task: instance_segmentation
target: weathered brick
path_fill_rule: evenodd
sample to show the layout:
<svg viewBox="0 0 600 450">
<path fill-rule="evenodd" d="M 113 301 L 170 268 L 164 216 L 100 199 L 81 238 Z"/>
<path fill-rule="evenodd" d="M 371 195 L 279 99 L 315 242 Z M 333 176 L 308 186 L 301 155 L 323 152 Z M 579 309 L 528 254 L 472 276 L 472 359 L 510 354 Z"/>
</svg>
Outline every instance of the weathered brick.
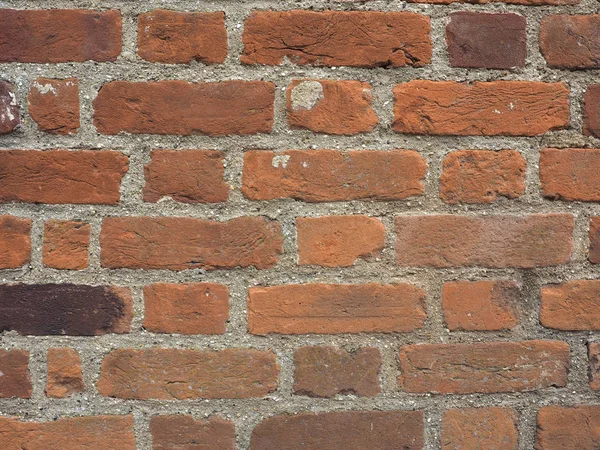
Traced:
<svg viewBox="0 0 600 450">
<path fill-rule="evenodd" d="M 583 108 L 583 133 L 590 136 L 600 137 L 600 84 L 588 85 L 588 88 L 584 95 Z"/>
<path fill-rule="evenodd" d="M 104 359 L 102 364 L 101 377 L 98 383 L 98 390 L 101 395 L 129 399 L 154 399 L 165 400 L 172 399 L 225 398 L 242 398 L 261 397 L 277 389 L 279 368 L 275 356 L 272 352 L 252 349 L 227 349 L 219 351 L 197 350 L 186 350 L 170 348 L 160 349 L 119 349 L 111 351 Z"/>
<path fill-rule="evenodd" d="M 44 223 L 44 240 L 42 250 L 42 261 L 45 266 L 57 269 L 78 270 L 88 267 L 88 258 L 91 228 L 90 224 L 76 221 L 49 220 Z"/>
<path fill-rule="evenodd" d="M 85 150 L 70 151 L 66 150 L 0 150 L 0 203 L 17 202 L 60 204 L 61 203 L 86 204 L 118 204 L 120 199 L 120 183 L 128 168 L 128 158 L 120 152 L 113 151 Z"/>
<path fill-rule="evenodd" d="M 27 219 L 3 214 L 0 218 L 0 269 L 12 269 L 21 267 L 30 261 L 31 251 L 31 219 Z"/>
<path fill-rule="evenodd" d="M 597 168 L 600 164 L 600 149 L 578 149 L 574 148 L 564 149 L 547 148 L 540 151 L 540 179 L 543 195 L 548 198 L 573 201 L 600 201 L 600 181 L 597 176 Z"/>
<path fill-rule="evenodd" d="M 509 199 L 517 198 L 525 193 L 525 178 L 526 164 L 524 159 L 518 151 L 510 150 L 493 151 L 481 150 L 465 150 L 453 152 L 447 155 L 443 162 L 443 172 L 440 179 L 440 196 L 446 203 L 492 203 L 502 197 Z"/>
<path fill-rule="evenodd" d="M 448 410 L 444 413 L 442 423 L 442 450 L 482 450 L 486 449 L 517 450 L 518 446 L 518 433 L 517 424 L 518 416 L 515 410 L 511 408 L 491 407 L 469 408 Z"/>
<path fill-rule="evenodd" d="M 463 394 L 532 391 L 550 387 L 562 387 L 566 386 L 569 363 L 569 346 L 566 342 L 552 341 L 538 341 L 534 341 L 455 344 L 426 344 L 406 345 L 400 349 L 400 370 L 399 383 L 404 391 L 417 393 Z"/>
<path fill-rule="evenodd" d="M 589 238 L 590 244 L 588 257 L 590 262 L 596 264 L 600 263 L 600 217 L 596 216 L 597 217 L 591 217 L 590 221 L 589 234 Z"/>
<path fill-rule="evenodd" d="M 379 371 L 381 366 L 381 354 L 378 348 L 361 348 L 356 351 L 349 352 L 341 348 L 328 346 L 329 347 L 300 347 L 294 353 L 294 394 L 317 397 L 331 397 L 337 394 L 352 394 L 360 396 L 376 396 L 380 391 Z"/>
<path fill-rule="evenodd" d="M 14 284 L 10 285 L 0 285 L 0 332 L 11 330 L 23 335 L 64 335 L 83 336 L 102 335 L 108 333 L 128 333 L 133 313 L 131 291 L 127 288 L 108 286 L 96 286 L 65 284 Z"/>
<path fill-rule="evenodd" d="M 153 150 L 151 154 L 151 162 L 144 167 L 146 183 L 143 190 L 143 199 L 147 202 L 156 202 L 168 196 L 177 201 L 185 203 L 211 203 L 227 201 L 229 196 L 229 186 L 223 180 L 224 168 L 223 164 L 224 156 L 223 152 L 204 150 Z"/>
<path fill-rule="evenodd" d="M 411 3 L 427 3 L 445 5 L 443 4 L 462 3 L 478 4 L 499 3 L 514 4 L 519 5 L 530 6 L 553 5 L 575 5 L 580 3 L 580 0 L 407 0 Z"/>
<path fill-rule="evenodd" d="M 66 450 L 105 450 L 109 449 L 130 450 L 135 450 L 136 446 L 133 430 L 133 416 L 118 416 L 92 416 L 72 418 L 61 418 L 57 420 L 46 422 L 21 421 L 16 418 L 0 417 L 0 438 L 3 450 Z"/>
<path fill-rule="evenodd" d="M 24 398 L 31 398 L 32 390 L 32 382 L 28 370 L 29 356 L 29 352 L 25 350 L 10 350 L 0 349 L 0 372 L 2 375 L 0 378 L 0 398 L 9 398 L 13 397 Z M 3 440 L 0 437 L 0 442 Z"/>
<path fill-rule="evenodd" d="M 408 332 L 421 328 L 426 318 L 425 292 L 421 289 L 408 284 L 385 285 L 373 283 L 363 285 L 353 284 L 315 284 L 305 284 L 250 288 L 248 296 L 248 326 L 251 333 L 260 335 L 273 333 L 284 334 L 309 334 L 314 333 L 327 334 L 373 332 Z"/>
<path fill-rule="evenodd" d="M 448 47 L 448 55 L 451 66 L 457 67 L 495 69 L 508 69 L 525 66 L 527 47 L 526 18 L 516 14 L 507 13 L 495 14 L 461 11 L 449 15 L 450 21 L 446 28 L 446 40 Z"/>
<path fill-rule="evenodd" d="M 536 450 L 597 450 L 600 439 L 600 405 L 579 405 L 571 407 L 551 406 L 540 407 L 537 420 Z"/>
<path fill-rule="evenodd" d="M 541 289 L 540 322 L 545 327 L 563 330 L 600 330 L 600 280 L 576 280 L 558 284 L 543 286 Z"/>
<path fill-rule="evenodd" d="M 372 107 L 371 85 L 360 81 L 308 80 L 294 80 L 287 89 L 287 109 L 288 125 L 293 129 L 303 129 L 312 131 L 316 133 L 325 133 L 337 135 L 352 135 L 373 130 L 378 123 L 378 118 Z"/>
<path fill-rule="evenodd" d="M 76 393 L 85 391 L 81 363 L 81 358 L 76 350 L 69 348 L 49 348 L 47 355 L 48 373 L 46 389 L 46 396 L 56 398 L 64 398 Z"/>
<path fill-rule="evenodd" d="M 193 83 L 177 80 L 167 80 L 155 82 L 138 82 L 116 81 L 104 84 L 93 102 L 94 111 L 94 124 L 100 133 L 111 135 L 123 132 L 138 134 L 163 134 L 184 135 L 203 134 L 212 136 L 237 134 L 242 135 L 271 132 L 273 123 L 275 86 L 272 82 L 254 81 L 228 81 L 213 83 Z"/>
<path fill-rule="evenodd" d="M 226 323 L 229 317 L 229 292 L 226 286 L 214 283 L 194 283 L 178 284 L 158 283 L 144 287 L 144 301 L 145 305 L 144 328 L 150 332 L 161 333 L 196 334 L 223 334 L 226 330 Z"/>
<path fill-rule="evenodd" d="M 589 358 L 588 376 L 590 388 L 593 390 L 600 390 L 600 342 L 588 342 L 587 346 L 588 348 L 588 360 Z"/>
<path fill-rule="evenodd" d="M 517 136 L 532 136 L 567 127 L 569 123 L 569 88 L 563 83 L 551 83 L 528 81 L 505 81 L 462 83 L 451 81 L 414 80 L 394 87 L 395 103 L 393 128 L 396 132 L 410 134 L 448 135 Z"/>
<path fill-rule="evenodd" d="M 227 56 L 227 32 L 225 28 L 225 14 L 221 12 L 179 12 L 160 9 L 138 15 L 138 53 L 141 58 L 151 62 L 173 64 L 187 64 L 195 60 L 208 64 L 223 63 Z"/>
<path fill-rule="evenodd" d="M 257 425 L 253 431 L 249 450 L 293 450 L 316 449 L 341 450 L 384 449 L 420 450 L 424 448 L 424 420 L 422 411 L 342 411 L 320 413 L 304 412 L 293 415 L 280 415 L 267 418 Z"/>
<path fill-rule="evenodd" d="M 462 216 L 450 215 L 404 216 L 396 218 L 396 262 L 402 266 L 429 267 L 446 267 L 477 266 L 494 268 L 509 267 L 529 268 L 551 266 L 565 263 L 570 260 L 573 242 L 574 217 L 569 214 L 535 214 L 522 216 Z"/>
<path fill-rule="evenodd" d="M 549 66 L 570 69 L 587 69 L 600 68 L 600 36 L 597 31 L 600 26 L 600 15 L 575 15 L 560 14 L 556 15 L 547 15 L 542 18 L 540 29 L 540 49 Z"/>
<path fill-rule="evenodd" d="M 479 331 L 490 331 L 511 329 L 518 324 L 518 303 L 520 292 L 516 283 L 511 281 L 460 281 L 443 283 L 442 299 L 444 319 L 448 328 L 452 331 L 458 330 Z"/>
<path fill-rule="evenodd" d="M 39 130 L 52 134 L 72 134 L 76 132 L 80 125 L 79 87 L 77 78 L 59 79 L 38 78 L 33 83 L 30 89 L 28 97 L 29 107 L 29 113 L 38 126 Z"/>
<path fill-rule="evenodd" d="M 7 82 L 0 80 L 0 135 L 7 134 L 13 132 L 18 125 L 20 125 L 20 112 L 14 91 L 14 86 Z"/>
<path fill-rule="evenodd" d="M 379 256 L 385 244 L 385 227 L 379 219 L 362 216 L 328 216 L 312 218 L 296 218 L 299 265 L 318 265 L 328 267 L 344 267 L 351 266 L 360 258 L 369 258 Z"/>
<path fill-rule="evenodd" d="M 257 150 L 244 153 L 243 183 L 242 191 L 246 197 L 252 200 L 268 200 L 288 198 L 310 202 L 319 202 L 361 200 L 400 200 L 423 193 L 423 181 L 427 166 L 425 160 L 415 151 L 392 150 L 388 151 L 366 150 L 351 151 L 321 150 L 290 150 L 281 153 L 263 150 Z"/>
<path fill-rule="evenodd" d="M 282 237 L 279 223 L 260 217 L 242 217 L 223 222 L 218 222 L 192 218 L 166 217 L 111 217 L 103 220 L 100 237 L 102 266 L 110 268 L 162 269 L 181 270 L 195 268 L 207 269 L 245 267 L 252 266 L 261 269 L 272 267 L 278 260 L 282 250 Z"/>
<path fill-rule="evenodd" d="M 287 58 L 295 64 L 311 64 L 321 66 L 389 67 L 415 66 L 421 67 L 429 63 L 431 58 L 430 21 L 428 17 L 408 12 L 349 11 L 253 11 L 245 22 L 243 35 L 244 51 L 241 58 L 243 63 L 277 65 Z"/>
<path fill-rule="evenodd" d="M 116 10 L 98 11 L 77 9 L 19 10 L 0 9 L 0 62 L 46 63 L 77 62 L 92 60 L 100 62 L 116 60 L 121 52 L 122 41 L 121 30 L 121 13 Z"/>
<path fill-rule="evenodd" d="M 150 428 L 153 444 L 153 450 L 201 450 L 205 449 L 216 450 L 236 450 L 235 426 L 233 422 L 217 417 L 212 417 L 206 420 L 195 420 L 192 416 L 182 415 L 161 415 L 152 417 L 150 421 Z"/>
</svg>

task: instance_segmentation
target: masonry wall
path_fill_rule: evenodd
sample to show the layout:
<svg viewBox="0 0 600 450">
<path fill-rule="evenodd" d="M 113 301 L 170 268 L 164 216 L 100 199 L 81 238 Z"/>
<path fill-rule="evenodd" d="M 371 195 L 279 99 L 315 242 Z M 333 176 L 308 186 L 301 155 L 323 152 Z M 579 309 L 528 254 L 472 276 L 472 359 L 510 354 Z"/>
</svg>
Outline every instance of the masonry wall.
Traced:
<svg viewBox="0 0 600 450">
<path fill-rule="evenodd" d="M 410 2 L 220 1 L 5 1 L 0 8 L 0 449 L 230 450 L 235 449 L 597 449 L 600 445 L 600 342 L 600 208 L 600 17 L 595 0 L 520 0 L 474 4 L 439 0 Z"/>
</svg>

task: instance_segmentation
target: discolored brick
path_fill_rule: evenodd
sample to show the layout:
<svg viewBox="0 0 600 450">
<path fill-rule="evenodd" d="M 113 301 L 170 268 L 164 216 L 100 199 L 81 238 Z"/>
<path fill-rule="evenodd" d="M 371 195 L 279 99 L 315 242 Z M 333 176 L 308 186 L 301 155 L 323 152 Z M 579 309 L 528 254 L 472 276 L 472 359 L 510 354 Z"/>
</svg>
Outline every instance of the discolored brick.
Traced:
<svg viewBox="0 0 600 450">
<path fill-rule="evenodd" d="M 21 267 L 30 261 L 31 253 L 31 219 L 22 218 L 3 214 L 0 218 L 0 269 L 13 269 Z"/>
<path fill-rule="evenodd" d="M 513 408 L 490 407 L 470 408 L 448 410 L 444 413 L 442 421 L 442 450 L 489 450 L 493 449 L 504 450 L 517 450 L 518 446 L 517 412 Z"/>
<path fill-rule="evenodd" d="M 85 387 L 82 373 L 81 358 L 76 350 L 69 348 L 50 348 L 47 353 L 48 373 L 46 388 L 46 396 L 56 398 L 64 398 L 76 393 L 85 391 Z"/>
<path fill-rule="evenodd" d="M 16 349 L 10 350 L 0 349 L 0 372 L 2 375 L 0 378 L 0 398 L 9 398 L 13 397 L 24 398 L 31 398 L 32 392 L 32 381 L 28 370 L 29 364 L 29 351 Z"/>
<path fill-rule="evenodd" d="M 153 450 L 236 450 L 235 426 L 233 422 L 217 417 L 212 417 L 206 420 L 195 420 L 192 416 L 182 415 L 161 415 L 150 418 L 150 431 L 152 435 Z"/>
<path fill-rule="evenodd" d="M 16 127 L 20 125 L 20 111 L 14 90 L 14 86 L 8 82 L 0 80 L 0 135 L 8 134 L 14 131 Z"/>
<path fill-rule="evenodd" d="M 38 126 L 39 130 L 52 134 L 66 135 L 75 133 L 80 126 L 79 86 L 77 78 L 59 79 L 38 78 L 33 82 L 28 95 L 29 109 L 29 113 Z"/>
</svg>

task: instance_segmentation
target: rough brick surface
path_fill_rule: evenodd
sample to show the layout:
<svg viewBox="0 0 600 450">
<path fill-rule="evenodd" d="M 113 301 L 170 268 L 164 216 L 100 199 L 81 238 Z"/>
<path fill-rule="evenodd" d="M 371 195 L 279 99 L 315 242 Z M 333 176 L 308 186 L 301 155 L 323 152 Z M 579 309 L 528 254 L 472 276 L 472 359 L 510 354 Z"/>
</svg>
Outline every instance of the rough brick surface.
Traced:
<svg viewBox="0 0 600 450">
<path fill-rule="evenodd" d="M 24 398 L 30 398 L 32 393 L 32 381 L 28 370 L 29 360 L 29 352 L 25 350 L 8 350 L 0 349 L 0 371 L 3 375 L 0 378 L 0 398 L 9 398 L 13 397 Z"/>
<path fill-rule="evenodd" d="M 174 64 L 185 64 L 196 60 L 208 64 L 223 63 L 227 55 L 227 34 L 224 21 L 225 17 L 224 12 L 182 12 L 163 10 L 155 10 L 150 12 L 141 14 L 138 18 L 138 53 L 141 58 L 152 62 Z"/>
<path fill-rule="evenodd" d="M 443 161 L 443 170 L 440 180 L 440 196 L 446 203 L 491 203 L 503 197 L 509 199 L 520 197 L 525 193 L 525 178 L 526 164 L 524 159 L 519 152 L 512 150 L 491 151 L 483 150 L 464 150 L 450 153 Z"/>
<path fill-rule="evenodd" d="M 583 133 L 590 136 L 600 137 L 600 84 L 594 84 L 589 86 L 584 95 L 583 106 Z"/>
<path fill-rule="evenodd" d="M 116 151 L 83 150 L 79 151 L 57 150 L 40 151 L 36 150 L 0 150 L 0 203 L 17 202 L 59 204 L 63 203 L 86 204 L 118 204 L 120 199 L 120 183 L 128 168 L 128 157 Z"/>
<path fill-rule="evenodd" d="M 0 80 L 0 135 L 7 134 L 13 132 L 20 123 L 20 111 L 13 85 L 4 81 Z"/>
<path fill-rule="evenodd" d="M 241 398 L 262 397 L 277 388 L 279 367 L 272 352 L 250 349 L 227 349 L 219 351 L 167 349 L 118 349 L 111 352 L 104 358 L 98 389 L 101 395 L 129 399 L 157 399 L 161 400 L 176 399 L 219 398 Z"/>
<path fill-rule="evenodd" d="M 548 15 L 542 18 L 540 29 L 540 49 L 549 66 L 570 69 L 587 69 L 600 67 L 600 36 L 597 31 L 600 24 L 600 15 L 572 15 L 561 14 L 557 15 Z"/>
<path fill-rule="evenodd" d="M 43 78 L 39 78 L 32 83 L 28 96 L 29 108 L 29 113 L 38 126 L 41 131 L 53 134 L 72 134 L 76 132 L 80 125 L 79 86 L 77 78 L 69 78 L 64 80 Z"/>
<path fill-rule="evenodd" d="M 133 416 L 118 416 L 92 416 L 60 419 L 55 421 L 41 422 L 20 421 L 16 418 L 6 417 L 0 417 L 0 434 L 4 450 L 63 450 L 67 448 L 71 450 L 104 450 L 111 448 L 122 450 L 135 450 L 136 446 L 133 431 Z"/>
<path fill-rule="evenodd" d="M 446 40 L 448 47 L 448 55 L 451 65 L 457 67 L 495 69 L 510 69 L 516 67 L 524 67 L 527 53 L 526 42 L 526 18 L 516 14 L 494 14 L 462 11 L 450 14 L 450 21 L 446 28 Z"/>
<path fill-rule="evenodd" d="M 532 268 L 563 264 L 569 261 L 573 244 L 573 216 L 566 214 L 549 214 L 543 215 L 508 216 L 461 216 L 455 215 L 405 216 L 396 218 L 396 261 L 400 266 L 441 267 L 478 266 L 495 268 L 506 267 Z"/>
<path fill-rule="evenodd" d="M 490 331 L 510 329 L 518 324 L 519 289 L 516 283 L 511 281 L 480 281 L 474 282 L 461 281 L 444 283 L 442 293 L 442 299 L 444 318 L 447 327 L 452 331 L 458 330 L 477 331 Z"/>
<path fill-rule="evenodd" d="M 470 408 L 449 410 L 444 413 L 442 423 L 442 450 L 487 450 L 491 449 L 518 450 L 518 431 L 517 426 L 518 416 L 516 410 L 509 408 L 487 407 L 485 408 Z"/>
<path fill-rule="evenodd" d="M 90 224 L 72 221 L 53 220 L 45 221 L 44 228 L 44 239 L 42 251 L 43 254 L 42 259 L 45 266 L 60 269 L 80 270 L 88 267 L 88 258 L 90 238 Z"/>
<path fill-rule="evenodd" d="M 360 396 L 376 396 L 380 391 L 379 371 L 381 366 L 381 354 L 378 348 L 362 348 L 354 352 L 349 352 L 339 347 L 301 347 L 294 352 L 294 382 L 293 389 L 296 394 L 317 397 L 331 397 L 337 394 L 352 394 Z"/>
<path fill-rule="evenodd" d="M 385 228 L 380 220 L 364 216 L 329 216 L 316 218 L 296 218 L 299 265 L 316 265 L 328 267 L 343 267 L 352 266 L 360 258 L 371 258 L 379 255 L 385 244 Z"/>
<path fill-rule="evenodd" d="M 548 148 L 542 150 L 540 154 L 540 181 L 544 196 L 548 198 L 573 201 L 600 201 L 600 180 L 598 180 L 596 168 L 600 165 L 600 149 L 577 149 L 573 148 L 561 149 Z"/>
<path fill-rule="evenodd" d="M 252 436 L 250 450 L 300 450 L 308 448 L 316 448 L 336 450 L 388 449 L 417 450 L 424 449 L 423 424 L 423 413 L 419 411 L 347 411 L 343 412 L 317 413 L 306 412 L 294 415 L 281 415 L 268 418 L 255 427 Z"/>
<path fill-rule="evenodd" d="M 600 330 L 600 280 L 575 280 L 559 284 L 543 286 L 541 290 L 540 323 L 545 327 L 563 330 Z"/>
<path fill-rule="evenodd" d="M 30 261 L 31 249 L 31 219 L 27 219 L 8 215 L 4 215 L 0 217 L 0 269 L 12 269 L 21 267 Z"/>
<path fill-rule="evenodd" d="M 416 80 L 396 86 L 394 91 L 395 100 L 393 129 L 399 133 L 412 134 L 451 135 L 464 136 L 471 135 L 492 136 L 496 135 L 515 136 L 532 136 L 567 127 L 569 120 L 569 88 L 563 83 L 554 83 L 511 81 L 477 82 L 470 84 L 451 81 L 436 81 Z"/>
<path fill-rule="evenodd" d="M 103 85 L 93 103 L 94 109 L 94 124 L 100 133 L 112 135 L 122 132 L 137 134 L 166 134 L 181 135 L 202 134 L 214 136 L 235 134 L 242 135 L 270 132 L 273 124 L 274 83 L 258 81 L 229 81 L 214 83 L 192 83 L 176 80 L 167 80 L 156 82 L 138 82 L 116 81 Z"/>
<path fill-rule="evenodd" d="M 281 153 L 263 150 L 245 152 L 242 184 L 242 190 L 245 196 L 252 200 L 270 200 L 284 198 L 290 198 L 310 202 L 320 202 L 354 200 L 399 200 L 423 194 L 423 181 L 426 171 L 426 162 L 417 152 L 401 150 L 382 151 L 372 150 L 359 150 L 343 152 L 332 150 L 290 150 Z"/>
<path fill-rule="evenodd" d="M 179 284 L 159 283 L 144 287 L 144 302 L 145 306 L 144 327 L 147 331 L 159 333 L 198 334 L 225 334 L 226 323 L 229 317 L 229 292 L 226 286 L 214 283 L 197 283 Z"/>
<path fill-rule="evenodd" d="M 150 428 L 153 444 L 153 450 L 202 450 L 206 449 L 217 450 L 236 450 L 235 427 L 234 422 L 217 417 L 212 417 L 207 420 L 195 420 L 192 416 L 180 415 L 160 415 L 151 417 Z"/>
<path fill-rule="evenodd" d="M 462 394 L 531 391 L 552 387 L 562 387 L 566 386 L 569 363 L 569 344 L 558 341 L 522 341 L 520 342 L 499 342 L 464 344 L 420 344 L 403 346 L 400 351 L 400 371 L 399 382 L 402 389 L 407 392 L 418 393 Z"/>
<path fill-rule="evenodd" d="M 308 130 L 318 133 L 325 133 L 337 135 L 352 135 L 372 131 L 378 123 L 378 118 L 372 107 L 371 85 L 358 81 L 305 80 L 294 80 L 287 89 L 287 113 L 288 123 L 291 128 Z"/>
<path fill-rule="evenodd" d="M 46 388 L 46 396 L 56 398 L 64 398 L 76 393 L 85 391 L 81 363 L 81 358 L 76 350 L 69 348 L 50 348 L 47 353 L 48 369 L 48 374 Z"/>
<path fill-rule="evenodd" d="M 349 11 L 328 11 L 318 12 L 298 10 L 294 11 L 261 11 L 252 13 L 245 22 L 243 39 L 244 47 L 242 63 L 280 65 L 286 57 L 295 64 L 310 64 L 328 66 L 381 67 L 423 66 L 429 63 L 431 58 L 430 22 L 428 18 L 422 15 L 406 12 Z"/>
<path fill-rule="evenodd" d="M 114 61 L 121 52 L 121 14 L 118 10 L 97 11 L 80 9 L 62 10 L 58 9 L 38 10 L 22 10 L 0 9 L 0 62 L 49 63 L 95 61 Z"/>
<path fill-rule="evenodd" d="M 406 284 L 385 285 L 373 283 L 362 285 L 340 285 L 315 283 L 305 284 L 250 288 L 248 296 L 248 321 L 249 331 L 254 334 L 304 334 L 317 333 L 324 334 L 374 332 L 403 332 L 414 331 L 422 326 L 426 317 L 425 292 L 419 288 Z"/>
<path fill-rule="evenodd" d="M 588 357 L 589 359 L 588 376 L 590 388 L 593 390 L 600 390 L 600 342 L 588 342 Z"/>
<path fill-rule="evenodd" d="M 540 408 L 537 420 L 537 429 L 536 450 L 596 450 L 600 441 L 600 406 L 594 405 L 577 405 L 572 407 L 547 406 Z"/>
<path fill-rule="evenodd" d="M 411 3 L 428 3 L 445 5 L 455 3 L 473 3 L 478 4 L 499 3 L 514 4 L 519 5 L 530 6 L 553 5 L 571 5 L 578 4 L 581 0 L 410 0 Z"/>
<path fill-rule="evenodd" d="M 143 192 L 143 199 L 147 202 L 157 202 L 164 198 L 169 197 L 177 201 L 185 203 L 213 203 L 227 201 L 229 196 L 229 187 L 223 180 L 224 168 L 223 164 L 224 154 L 218 151 L 198 150 L 153 150 L 151 156 L 151 162 L 146 165 L 144 170 L 146 182 Z"/>
<path fill-rule="evenodd" d="M 233 219 L 227 222 L 217 222 L 191 218 L 120 217 L 103 220 L 100 238 L 102 266 L 110 268 L 132 268 L 181 270 L 191 268 L 201 268 L 206 269 L 244 267 L 252 266 L 262 269 L 272 267 L 277 261 L 282 250 L 282 239 L 279 223 L 260 217 L 244 217 Z"/>
<path fill-rule="evenodd" d="M 589 228 L 589 239 L 590 243 L 589 249 L 589 253 L 588 257 L 590 262 L 596 264 L 600 263 L 600 217 L 592 217 L 590 221 Z"/>
</svg>

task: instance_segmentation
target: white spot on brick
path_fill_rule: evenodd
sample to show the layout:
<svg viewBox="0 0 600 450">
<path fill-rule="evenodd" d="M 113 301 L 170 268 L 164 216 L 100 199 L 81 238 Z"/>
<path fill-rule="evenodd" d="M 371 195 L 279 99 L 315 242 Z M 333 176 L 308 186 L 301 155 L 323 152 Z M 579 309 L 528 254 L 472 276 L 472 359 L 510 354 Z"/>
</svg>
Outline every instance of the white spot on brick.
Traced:
<svg viewBox="0 0 600 450">
<path fill-rule="evenodd" d="M 278 155 L 273 157 L 272 162 L 272 166 L 276 168 L 280 167 L 286 168 L 290 157 L 289 155 Z"/>
<path fill-rule="evenodd" d="M 57 95 L 57 91 L 50 83 L 42 85 L 34 81 L 33 85 L 38 91 L 40 94 L 44 95 L 50 92 L 55 95 Z"/>
<path fill-rule="evenodd" d="M 291 104 L 293 109 L 296 110 L 303 108 L 309 110 L 313 108 L 320 100 L 324 98 L 323 93 L 323 88 L 320 82 L 316 81 L 304 81 L 293 87 L 291 93 Z"/>
<path fill-rule="evenodd" d="M 302 161 L 302 165 L 305 169 L 306 168 L 309 166 L 307 162 L 305 160 L 303 163 Z"/>
</svg>

